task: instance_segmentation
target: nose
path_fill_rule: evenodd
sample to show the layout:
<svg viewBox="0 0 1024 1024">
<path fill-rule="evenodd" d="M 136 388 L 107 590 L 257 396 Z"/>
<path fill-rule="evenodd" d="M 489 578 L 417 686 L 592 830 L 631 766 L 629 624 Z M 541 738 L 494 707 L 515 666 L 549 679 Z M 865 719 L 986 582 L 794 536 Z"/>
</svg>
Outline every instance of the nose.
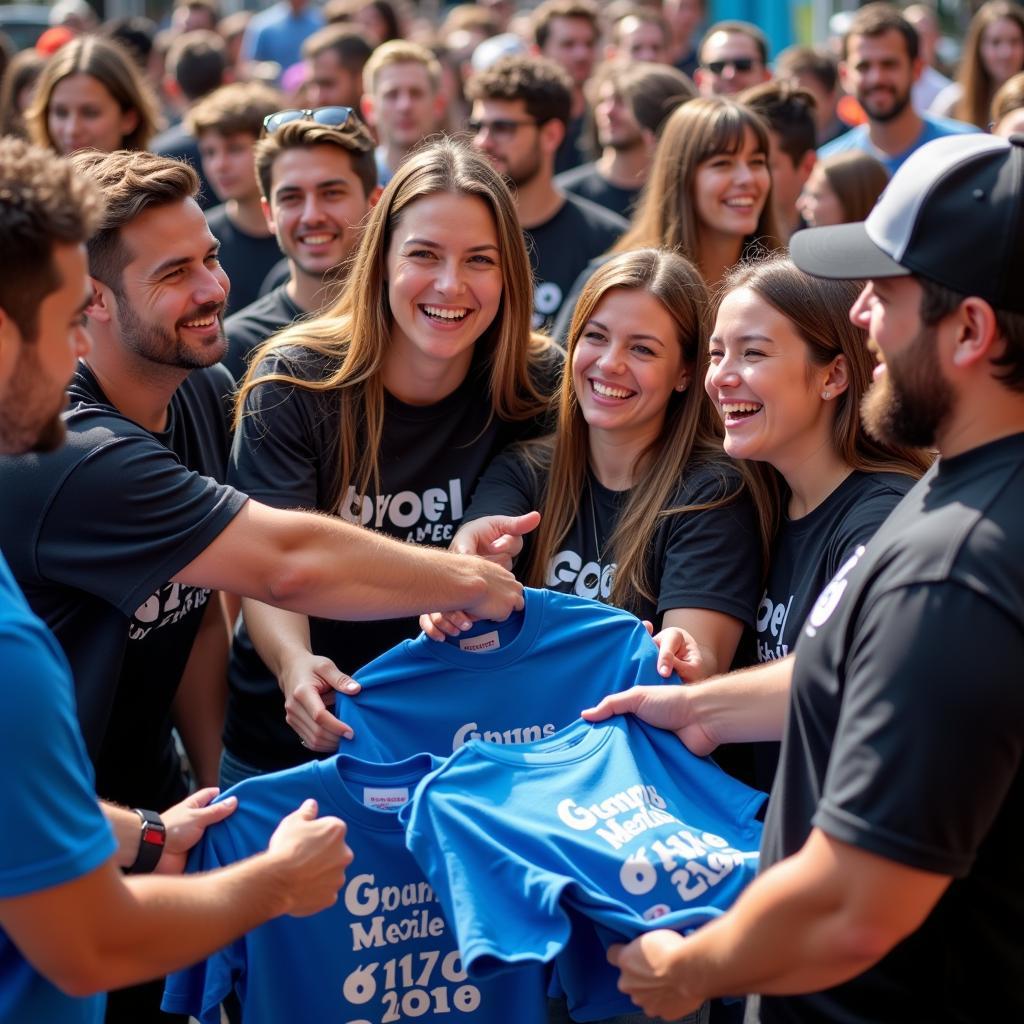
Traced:
<svg viewBox="0 0 1024 1024">
<path fill-rule="evenodd" d="M 717 363 L 709 364 L 706 379 L 706 383 L 709 390 L 727 389 L 737 386 L 740 382 L 740 374 L 726 353 Z"/>
<path fill-rule="evenodd" d="M 849 312 L 849 318 L 854 325 L 863 328 L 867 328 L 870 317 L 870 305 L 871 291 L 872 287 L 869 281 L 860 292 Z"/>
<path fill-rule="evenodd" d="M 598 368 L 603 372 L 613 375 L 622 371 L 624 362 L 622 347 L 614 343 L 609 343 L 601 353 L 597 361 Z"/>
<path fill-rule="evenodd" d="M 213 303 L 221 304 L 225 302 L 230 288 L 230 283 L 224 270 L 218 266 L 214 268 L 204 266 L 196 281 L 196 285 L 192 297 L 194 302 L 198 305 L 205 305 Z"/>
<path fill-rule="evenodd" d="M 436 279 L 435 286 L 439 294 L 449 297 L 457 295 L 462 291 L 464 283 L 461 261 L 457 259 L 441 260 L 438 269 L 438 275 Z"/>
<path fill-rule="evenodd" d="M 305 196 L 302 212 L 301 222 L 305 224 L 314 223 L 318 223 L 323 217 L 319 199 L 317 192 L 313 191 Z"/>
</svg>

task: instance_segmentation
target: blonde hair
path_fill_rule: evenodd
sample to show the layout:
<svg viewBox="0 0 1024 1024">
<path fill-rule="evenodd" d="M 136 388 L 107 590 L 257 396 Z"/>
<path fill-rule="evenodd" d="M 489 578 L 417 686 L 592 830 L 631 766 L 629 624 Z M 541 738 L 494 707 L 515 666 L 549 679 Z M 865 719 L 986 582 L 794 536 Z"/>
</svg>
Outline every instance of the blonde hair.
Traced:
<svg viewBox="0 0 1024 1024">
<path fill-rule="evenodd" d="M 395 64 L 414 63 L 421 65 L 426 71 L 430 80 L 432 89 L 435 93 L 440 89 L 442 74 L 440 63 L 430 50 L 416 43 L 401 39 L 395 39 L 376 46 L 363 69 L 363 78 L 366 93 L 372 94 L 375 90 L 378 73 L 384 68 Z"/>
<path fill-rule="evenodd" d="M 616 253 L 652 246 L 672 249 L 683 255 L 703 271 L 699 241 L 699 225 L 694 198 L 694 185 L 699 164 L 718 154 L 738 152 L 743 145 L 746 132 L 752 132 L 759 150 L 767 157 L 769 150 L 767 127 L 759 115 L 737 102 L 717 97 L 700 97 L 685 102 L 673 112 L 665 124 L 655 152 L 650 172 L 630 228 L 611 250 Z M 771 249 L 777 247 L 780 236 L 769 190 L 754 234 L 744 239 L 741 258 L 756 246 Z"/>
<path fill-rule="evenodd" d="M 157 130 L 160 119 L 158 104 L 151 90 L 128 53 L 116 41 L 93 35 L 87 35 L 71 41 L 50 57 L 40 76 L 32 101 L 25 114 L 25 121 L 32 141 L 56 149 L 55 142 L 50 134 L 48 120 L 53 91 L 62 80 L 75 74 L 87 74 L 102 84 L 124 112 L 135 111 L 138 124 L 122 140 L 120 149 L 144 150 Z"/>
<path fill-rule="evenodd" d="M 617 564 L 610 603 L 636 610 L 641 599 L 656 603 L 655 584 L 649 577 L 649 556 L 655 531 L 663 519 L 687 512 L 717 507 L 735 499 L 743 488 L 727 482 L 720 421 L 702 386 L 709 356 L 703 314 L 709 298 L 702 278 L 691 262 L 674 252 L 649 248 L 620 254 L 601 266 L 587 281 L 575 308 L 570 327 L 567 364 L 559 396 L 557 431 L 553 437 L 525 444 L 522 450 L 534 472 L 548 478 L 541 507 L 542 519 L 526 564 L 524 579 L 528 586 L 544 587 L 549 563 L 580 514 L 582 496 L 587 492 L 588 428 L 580 408 L 569 367 L 585 327 L 606 295 L 616 289 L 647 292 L 659 301 L 674 321 L 684 365 L 690 370 L 690 385 L 681 393 L 673 391 L 668 401 L 664 424 L 655 442 L 638 457 L 633 487 L 607 545 Z M 696 463 L 722 466 L 722 497 L 714 503 L 697 506 L 674 506 L 670 504 L 685 472 Z"/>
<path fill-rule="evenodd" d="M 487 205 L 496 226 L 502 282 L 501 302 L 494 321 L 475 342 L 476 353 L 482 353 L 489 367 L 492 415 L 515 422 L 542 415 L 550 402 L 531 377 L 531 365 L 553 347 L 549 339 L 531 335 L 532 295 L 530 267 L 513 199 L 502 179 L 485 159 L 460 143 L 445 139 L 415 153 L 403 163 L 371 212 L 344 292 L 334 306 L 319 318 L 296 325 L 273 337 L 257 351 L 237 396 L 235 425 L 240 422 L 248 394 L 263 383 L 278 381 L 318 393 L 336 393 L 340 407 L 339 464 L 333 505 L 339 506 L 350 484 L 359 496 L 380 485 L 379 454 L 384 425 L 384 391 L 382 372 L 393 326 L 386 281 L 386 260 L 391 238 L 405 210 L 414 202 L 433 195 L 450 194 L 477 197 Z M 322 380 L 309 380 L 283 373 L 260 375 L 259 361 L 291 346 L 331 361 L 333 368 Z"/>
</svg>

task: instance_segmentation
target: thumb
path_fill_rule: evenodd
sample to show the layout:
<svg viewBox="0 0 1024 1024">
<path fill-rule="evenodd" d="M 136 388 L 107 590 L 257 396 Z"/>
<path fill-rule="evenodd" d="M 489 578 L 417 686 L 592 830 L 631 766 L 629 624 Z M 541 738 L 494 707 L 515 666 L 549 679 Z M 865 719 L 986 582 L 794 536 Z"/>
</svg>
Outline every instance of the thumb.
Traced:
<svg viewBox="0 0 1024 1024">
<path fill-rule="evenodd" d="M 503 517 L 495 520 L 495 526 L 500 528 L 501 533 L 516 536 L 522 536 L 536 529 L 542 517 L 538 511 L 531 511 L 520 516 L 514 517 Z"/>
<path fill-rule="evenodd" d="M 337 668 L 333 662 L 328 662 L 320 671 L 319 675 L 335 690 L 346 695 L 353 695 L 359 692 L 360 686 L 358 682 Z"/>
<path fill-rule="evenodd" d="M 229 796 L 217 803 L 202 808 L 195 818 L 204 828 L 219 822 L 230 816 L 236 809 L 238 805 L 237 797 Z"/>
<path fill-rule="evenodd" d="M 300 817 L 306 820 L 313 820 L 317 817 L 318 811 L 318 805 L 315 799 L 309 798 L 302 803 L 295 813 Z"/>
</svg>

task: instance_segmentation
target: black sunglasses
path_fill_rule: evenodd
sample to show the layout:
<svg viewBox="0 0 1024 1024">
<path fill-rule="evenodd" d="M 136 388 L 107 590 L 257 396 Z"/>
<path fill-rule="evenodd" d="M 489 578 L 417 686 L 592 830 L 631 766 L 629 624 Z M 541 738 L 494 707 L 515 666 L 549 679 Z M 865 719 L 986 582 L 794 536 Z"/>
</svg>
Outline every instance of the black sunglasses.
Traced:
<svg viewBox="0 0 1024 1024">
<path fill-rule="evenodd" d="M 722 74 L 726 67 L 732 67 L 734 71 L 739 73 L 748 72 L 754 69 L 760 63 L 753 58 L 735 58 L 737 59 L 709 61 L 705 66 L 714 74 L 718 75 Z"/>
<path fill-rule="evenodd" d="M 328 127 L 344 127 L 352 116 L 354 112 L 351 107 L 343 106 L 326 106 L 313 109 L 288 109 L 279 111 L 266 116 L 263 122 L 263 126 L 265 134 L 271 134 L 286 124 L 298 121 L 307 120 Z"/>
</svg>

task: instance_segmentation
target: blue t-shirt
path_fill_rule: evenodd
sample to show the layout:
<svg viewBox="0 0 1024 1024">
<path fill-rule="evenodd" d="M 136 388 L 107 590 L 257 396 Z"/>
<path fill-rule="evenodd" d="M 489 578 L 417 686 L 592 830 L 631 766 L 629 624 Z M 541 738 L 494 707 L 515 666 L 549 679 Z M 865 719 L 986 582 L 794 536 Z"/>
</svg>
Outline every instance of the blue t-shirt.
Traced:
<svg viewBox="0 0 1024 1024">
<path fill-rule="evenodd" d="M 524 609 L 502 623 L 482 621 L 465 633 L 438 643 L 423 635 L 401 643 L 353 674 L 363 687 L 356 699 L 338 696 L 335 706 L 338 716 L 353 728 L 354 738 L 341 744 L 345 752 L 373 761 L 394 761 L 425 751 L 445 757 L 475 737 L 498 743 L 523 743 L 549 736 L 578 718 L 581 709 L 596 704 L 602 697 L 638 685 L 655 685 L 666 682 L 657 672 L 657 649 L 641 622 L 628 612 L 591 600 L 544 589 L 526 588 Z"/>
<path fill-rule="evenodd" d="M 426 1022 L 456 1021 L 460 1024 L 530 1024 L 546 1019 L 542 969 L 480 982 L 466 978 L 454 938 L 433 892 L 406 847 L 397 812 L 423 777 L 440 763 L 424 754 L 393 765 L 374 765 L 341 755 L 246 781 L 229 790 L 240 800 L 235 813 L 207 831 L 189 859 L 188 871 L 204 871 L 242 859 L 265 848 L 278 822 L 311 796 L 318 800 L 321 814 L 339 816 L 348 823 L 347 840 L 356 855 L 336 905 L 308 918 L 279 917 L 257 928 L 199 964 L 168 978 L 163 1003 L 165 1011 L 192 1014 L 204 1024 L 220 1024 L 219 1003 L 233 989 L 239 994 L 245 1024 L 278 1024 L 291 1020 L 321 1024 L 377 1024 L 414 1018 Z"/>
<path fill-rule="evenodd" d="M 607 965 L 603 952 L 612 941 L 629 941 L 652 927 L 690 931 L 727 910 L 756 872 L 762 824 L 755 818 L 766 797 L 730 777 L 711 761 L 691 754 L 674 734 L 649 727 L 630 715 L 592 725 L 579 720 L 552 737 L 514 747 L 476 741 L 467 743 L 421 783 L 402 817 L 408 819 L 407 842 L 452 922 L 470 978 L 485 978 L 512 966 L 555 960 L 574 1020 L 596 1020 L 636 1008 L 616 989 L 617 972 Z"/>
<path fill-rule="evenodd" d="M 869 125 L 865 123 L 857 126 L 818 149 L 818 158 L 823 159 L 837 154 L 858 150 L 874 157 L 885 166 L 891 175 L 896 171 L 913 152 L 927 143 L 939 138 L 957 134 L 977 132 L 979 130 L 975 125 L 923 112 L 919 114 L 923 122 L 922 131 L 914 143 L 903 152 L 895 155 L 888 154 L 874 146 L 869 137 Z"/>
<path fill-rule="evenodd" d="M 115 851 L 114 837 L 96 801 L 92 772 L 77 723 L 74 693 L 67 661 L 52 634 L 29 608 L 0 555 L 0 737 L 0 829 L 0 899 L 17 897 L 72 881 L 100 867 Z M 22 956 L 8 936 L 0 928 L 0 1022 L 15 1024 L 55 1021 L 68 1024 L 103 1021 L 105 996 L 83 999 L 68 997 L 36 971 Z"/>
</svg>

